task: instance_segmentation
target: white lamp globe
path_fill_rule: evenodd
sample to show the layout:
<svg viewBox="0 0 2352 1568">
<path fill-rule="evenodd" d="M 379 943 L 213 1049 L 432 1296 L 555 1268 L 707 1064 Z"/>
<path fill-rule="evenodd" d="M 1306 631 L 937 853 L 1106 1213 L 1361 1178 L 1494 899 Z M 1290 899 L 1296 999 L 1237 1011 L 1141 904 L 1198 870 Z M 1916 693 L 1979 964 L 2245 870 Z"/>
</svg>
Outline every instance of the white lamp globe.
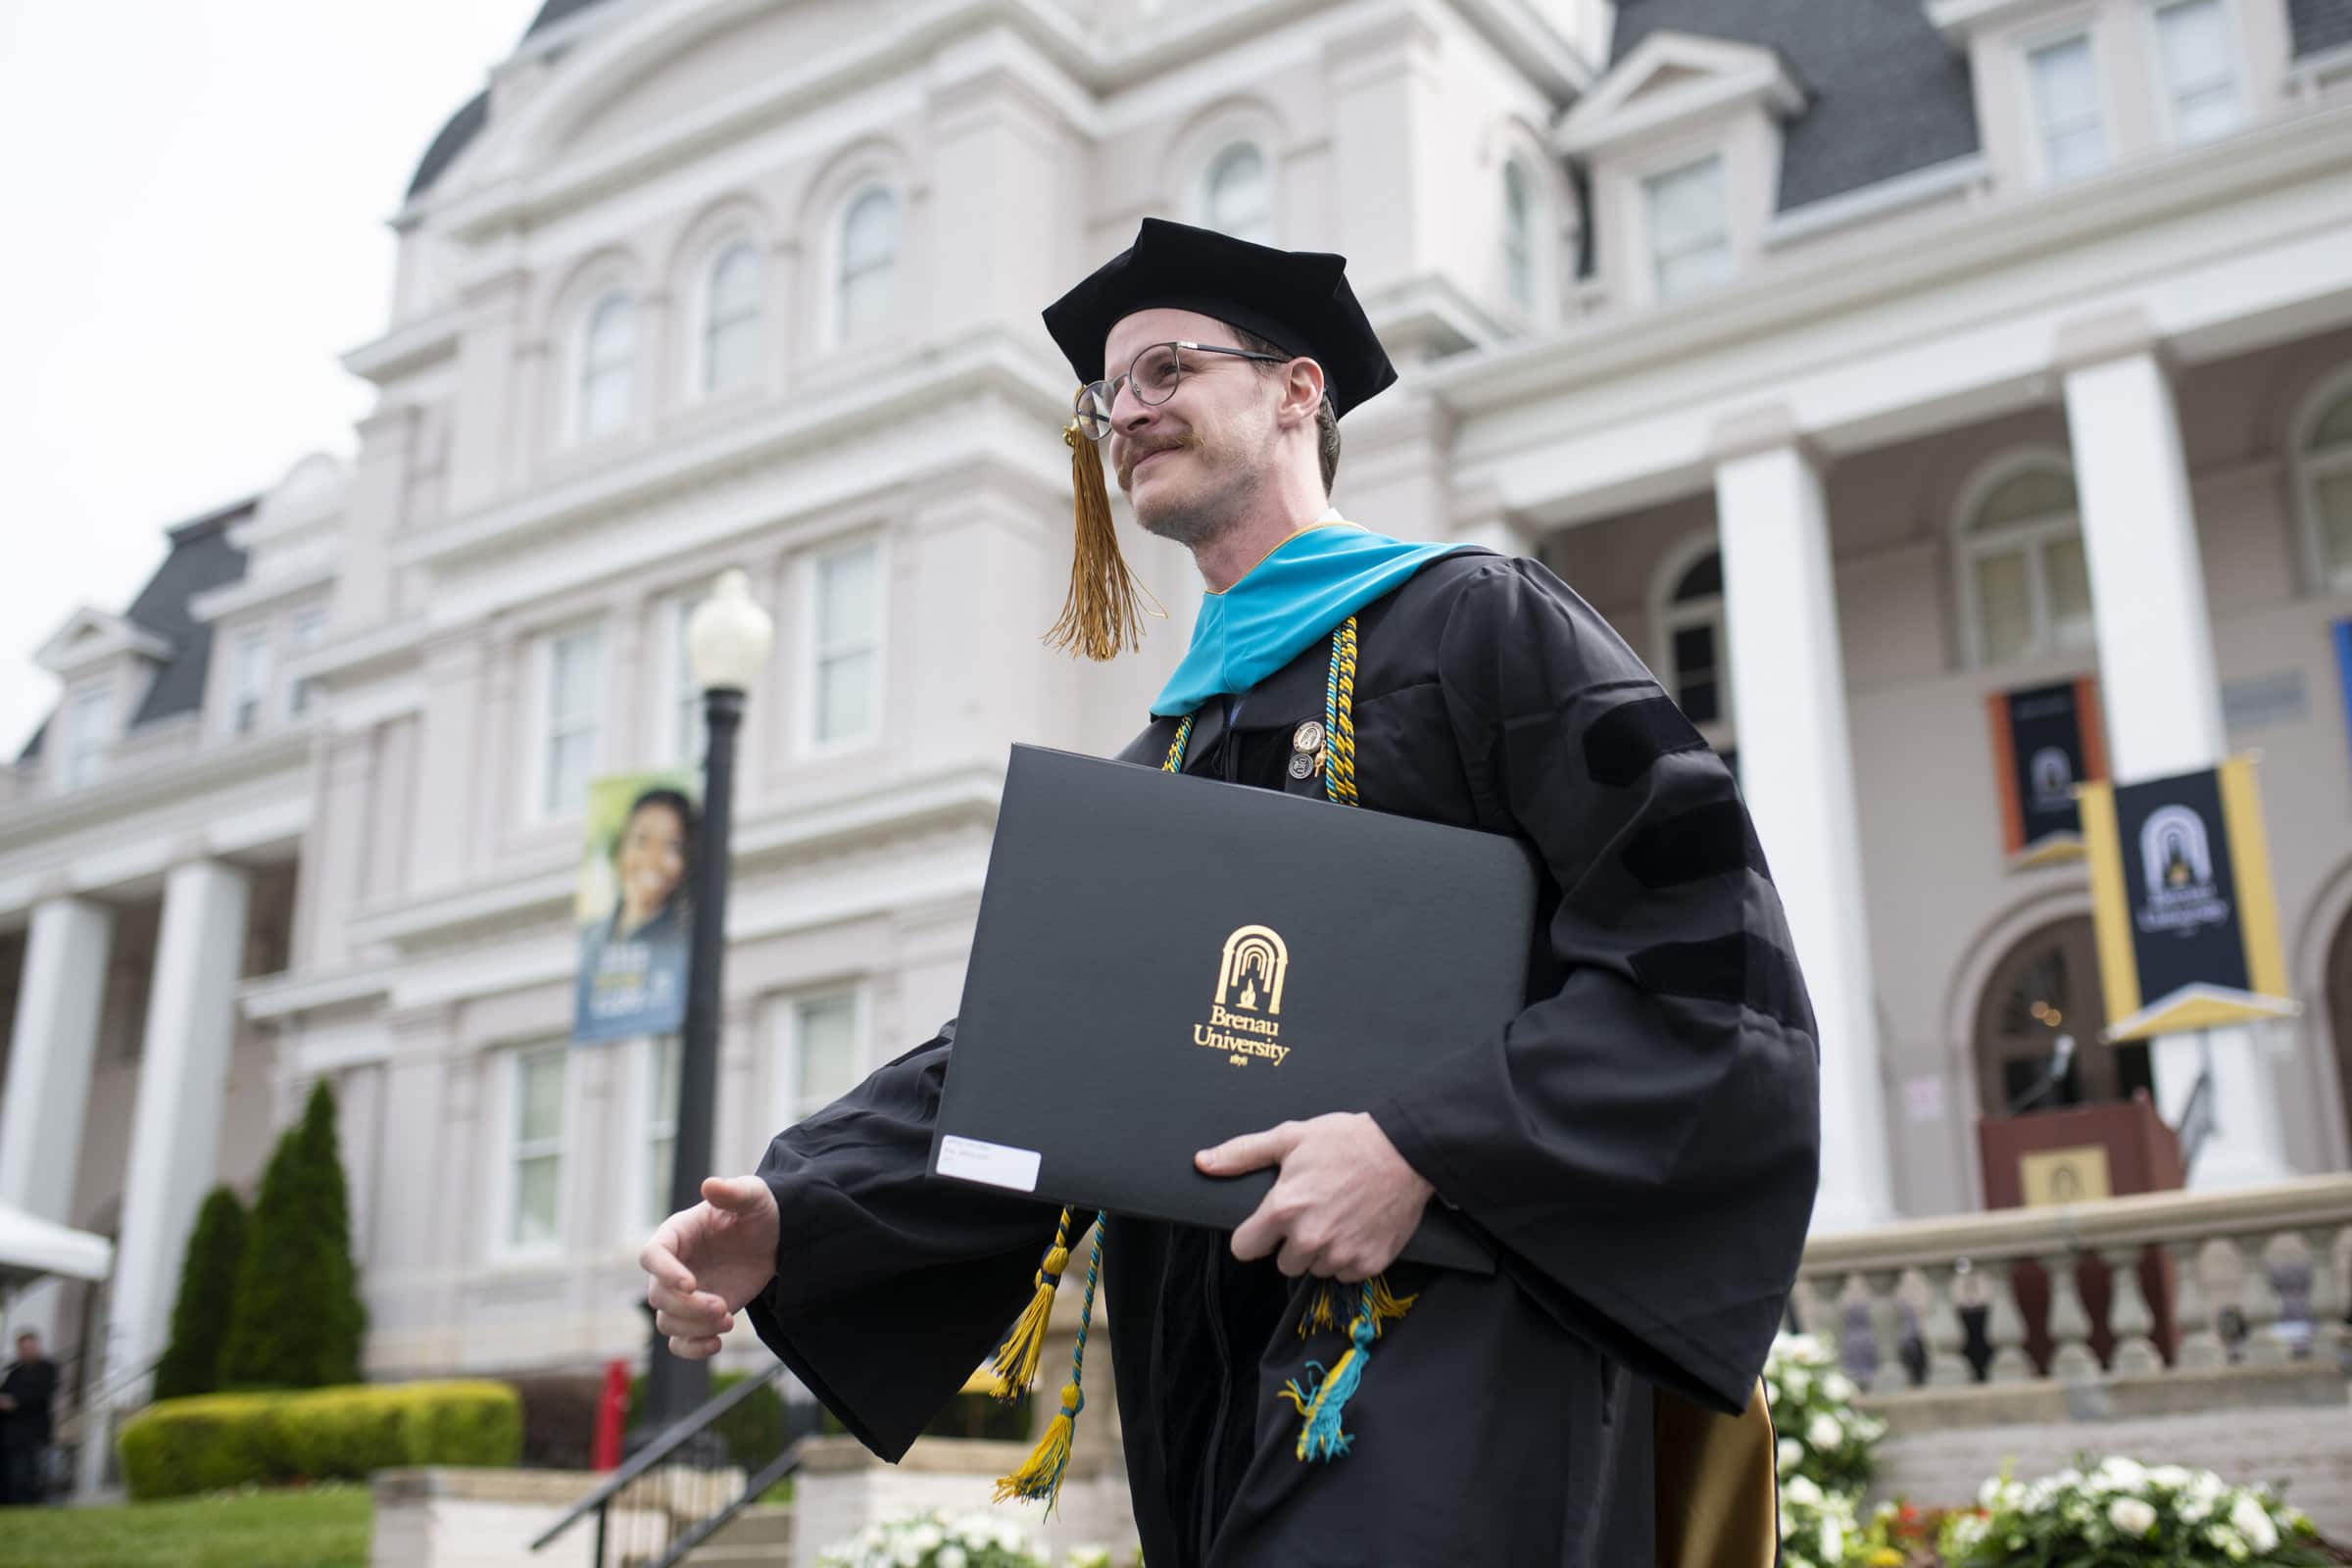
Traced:
<svg viewBox="0 0 2352 1568">
<path fill-rule="evenodd" d="M 696 685 L 700 690 L 747 690 L 765 664 L 773 637 L 773 620 L 750 596 L 748 574 L 738 567 L 720 572 L 710 596 L 692 612 L 687 625 L 688 659 Z"/>
</svg>

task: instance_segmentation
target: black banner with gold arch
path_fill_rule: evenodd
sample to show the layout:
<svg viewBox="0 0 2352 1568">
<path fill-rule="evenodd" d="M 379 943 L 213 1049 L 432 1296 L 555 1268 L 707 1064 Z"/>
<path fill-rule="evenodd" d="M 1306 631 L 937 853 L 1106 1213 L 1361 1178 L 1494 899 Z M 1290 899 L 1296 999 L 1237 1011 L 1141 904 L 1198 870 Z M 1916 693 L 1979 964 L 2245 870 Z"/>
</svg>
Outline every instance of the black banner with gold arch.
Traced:
<svg viewBox="0 0 2352 1568">
<path fill-rule="evenodd" d="M 1993 755 L 2007 856 L 2016 870 L 2081 858 L 2084 853 L 2076 797 L 2081 784 L 2106 780 L 2107 768 L 2096 680 L 2088 676 L 2045 686 L 1991 694 L 1987 699 Z"/>
<path fill-rule="evenodd" d="M 2106 1039 L 2117 1042 L 2292 1013 L 2253 760 L 2240 758 L 2211 769 L 2125 786 L 2089 783 L 2079 792 L 2079 804 L 2094 897 L 2094 921 L 2109 1019 Z"/>
</svg>

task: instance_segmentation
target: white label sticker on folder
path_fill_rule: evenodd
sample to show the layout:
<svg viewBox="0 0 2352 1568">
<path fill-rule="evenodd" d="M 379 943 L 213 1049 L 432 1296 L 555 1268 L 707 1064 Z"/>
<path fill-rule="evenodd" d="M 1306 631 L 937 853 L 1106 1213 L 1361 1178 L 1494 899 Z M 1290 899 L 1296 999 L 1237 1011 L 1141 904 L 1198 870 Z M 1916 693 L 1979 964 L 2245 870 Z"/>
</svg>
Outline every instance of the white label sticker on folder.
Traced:
<svg viewBox="0 0 2352 1568">
<path fill-rule="evenodd" d="M 953 1135 L 942 1138 L 937 1164 L 939 1174 L 1028 1193 L 1036 1190 L 1041 1160 L 1040 1152 Z"/>
</svg>

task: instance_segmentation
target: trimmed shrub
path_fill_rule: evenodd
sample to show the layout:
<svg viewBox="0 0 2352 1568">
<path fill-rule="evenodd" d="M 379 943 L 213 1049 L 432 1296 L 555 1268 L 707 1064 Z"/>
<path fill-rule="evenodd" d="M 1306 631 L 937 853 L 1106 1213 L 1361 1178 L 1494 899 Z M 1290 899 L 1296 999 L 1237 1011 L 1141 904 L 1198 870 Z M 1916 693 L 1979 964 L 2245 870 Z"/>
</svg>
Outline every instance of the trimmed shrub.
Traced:
<svg viewBox="0 0 2352 1568">
<path fill-rule="evenodd" d="M 433 1464 L 475 1467 L 513 1467 L 520 1456 L 522 1408 L 513 1388 L 485 1381 L 344 1387 L 311 1392 L 210 1395 L 156 1402 L 124 1424 L 118 1439 L 126 1485 L 133 1499 L 144 1500 L 258 1484 L 333 1479 L 361 1480 L 380 1468 Z"/>
<path fill-rule="evenodd" d="M 172 1320 L 170 1343 L 156 1372 L 155 1398 L 176 1398 L 216 1392 L 220 1386 L 223 1351 L 233 1309 L 235 1291 L 246 1248 L 247 1218 L 245 1207 L 230 1189 L 220 1185 L 206 1198 L 187 1245 Z"/>
<path fill-rule="evenodd" d="M 253 1217 L 220 1373 L 224 1385 L 250 1389 L 328 1387 L 358 1383 L 366 1314 L 358 1296 L 349 1244 L 348 1195 L 337 1148 L 334 1096 L 324 1080 L 314 1088 L 301 1122 L 283 1134 L 267 1169 Z"/>
</svg>

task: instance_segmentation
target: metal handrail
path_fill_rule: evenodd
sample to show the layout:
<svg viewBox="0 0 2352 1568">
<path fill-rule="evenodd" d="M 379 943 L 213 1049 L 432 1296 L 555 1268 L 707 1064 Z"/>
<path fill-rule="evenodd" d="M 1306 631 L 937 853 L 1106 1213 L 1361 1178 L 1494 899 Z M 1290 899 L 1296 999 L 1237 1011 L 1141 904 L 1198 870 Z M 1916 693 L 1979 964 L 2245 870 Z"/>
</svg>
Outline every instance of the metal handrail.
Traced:
<svg viewBox="0 0 2352 1568">
<path fill-rule="evenodd" d="M 718 1512 L 691 1529 L 661 1558 L 649 1568 L 677 1568 L 687 1555 L 717 1533 L 774 1485 L 801 1467 L 806 1438 L 794 1443 L 748 1481 L 742 1494 Z"/>
<path fill-rule="evenodd" d="M 720 1417 L 760 1389 L 772 1385 L 786 1368 L 779 1362 L 762 1375 L 746 1377 L 725 1391 L 707 1399 L 699 1408 L 677 1421 L 624 1463 L 528 1546 L 535 1553 L 582 1518 L 604 1507 L 617 1493 L 705 1431 Z"/>
</svg>

